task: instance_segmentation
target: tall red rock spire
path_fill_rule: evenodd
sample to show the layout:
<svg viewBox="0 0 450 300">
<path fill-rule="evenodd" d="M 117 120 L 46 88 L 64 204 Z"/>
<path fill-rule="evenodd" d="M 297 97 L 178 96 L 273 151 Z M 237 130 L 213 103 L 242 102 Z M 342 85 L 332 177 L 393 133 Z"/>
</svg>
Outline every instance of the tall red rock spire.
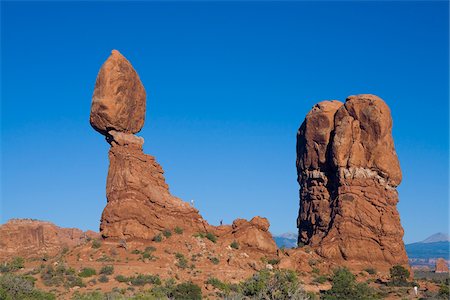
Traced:
<svg viewBox="0 0 450 300">
<path fill-rule="evenodd" d="M 300 185 L 300 208 L 297 223 L 299 231 L 299 244 L 311 245 L 321 256 L 350 266 L 363 268 L 373 266 L 386 270 L 394 264 L 408 265 L 408 261 L 403 242 L 403 231 L 397 209 L 398 195 L 396 188 L 401 182 L 402 176 L 392 137 L 392 120 L 389 108 L 383 100 L 373 95 L 349 96 L 344 104 L 338 101 L 325 101 L 314 106 L 299 129 L 297 137 L 297 161 L 298 181 Z"/>
</svg>

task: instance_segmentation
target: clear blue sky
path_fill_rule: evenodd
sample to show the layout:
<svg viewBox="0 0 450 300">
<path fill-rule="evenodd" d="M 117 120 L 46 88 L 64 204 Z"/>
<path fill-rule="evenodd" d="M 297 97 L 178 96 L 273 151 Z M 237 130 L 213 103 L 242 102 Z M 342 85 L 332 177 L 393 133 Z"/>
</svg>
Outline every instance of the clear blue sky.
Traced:
<svg viewBox="0 0 450 300">
<path fill-rule="evenodd" d="M 267 216 L 273 233 L 294 232 L 299 202 L 295 163 L 296 131 L 310 108 L 323 99 L 345 99 L 349 94 L 372 93 L 381 96 L 391 108 L 394 121 L 393 133 L 404 176 L 403 182 L 399 188 L 400 199 L 399 208 L 407 242 L 421 240 L 437 231 L 448 232 L 449 76 L 448 2 L 348 2 L 168 2 L 128 2 L 116 3 L 94 2 L 1 3 L 2 129 L 2 164 L 1 223 L 13 217 L 49 220 L 59 225 L 98 230 L 100 215 L 105 204 L 105 186 L 108 164 L 108 143 L 89 126 L 90 102 L 98 70 L 112 49 L 118 49 L 130 60 L 139 73 L 148 93 L 146 124 L 140 135 L 145 138 L 145 152 L 155 156 L 162 165 L 172 193 L 187 201 L 194 199 L 203 216 L 215 225 L 223 218 L 227 224 L 237 217 Z"/>
</svg>

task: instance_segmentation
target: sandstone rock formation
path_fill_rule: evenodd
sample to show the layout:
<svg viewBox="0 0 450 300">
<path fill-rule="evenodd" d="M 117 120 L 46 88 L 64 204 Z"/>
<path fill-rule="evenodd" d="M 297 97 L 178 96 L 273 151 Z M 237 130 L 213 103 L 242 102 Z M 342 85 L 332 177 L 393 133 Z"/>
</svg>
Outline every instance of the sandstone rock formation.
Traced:
<svg viewBox="0 0 450 300">
<path fill-rule="evenodd" d="M 298 181 L 300 185 L 300 208 L 297 223 L 299 230 L 299 245 L 311 245 L 320 256 L 356 268 L 374 266 L 381 270 L 387 270 L 394 264 L 408 265 L 408 260 L 402 239 L 403 231 L 397 209 L 398 195 L 396 188 L 401 182 L 402 176 L 391 133 L 392 121 L 389 108 L 383 100 L 373 95 L 358 95 L 347 98 L 345 104 L 338 101 L 324 101 L 314 106 L 299 129 L 297 137 L 297 161 Z"/>
<path fill-rule="evenodd" d="M 29 257 L 36 257 L 53 256 L 60 252 L 64 247 L 71 248 L 83 244 L 89 239 L 100 237 L 97 233 L 91 231 L 83 232 L 82 230 L 74 228 L 61 228 L 49 222 L 26 219 L 13 219 L 0 226 L 0 260 L 16 256 Z"/>
<path fill-rule="evenodd" d="M 108 173 L 106 193 L 107 203 L 101 218 L 100 232 L 104 238 L 120 240 L 150 240 L 165 229 L 172 230 L 178 226 L 188 233 L 209 232 L 223 237 L 223 242 L 229 242 L 235 240 L 242 241 L 243 246 L 260 251 L 276 252 L 276 246 L 268 230 L 269 224 L 266 219 L 256 217 L 249 222 L 242 220 L 237 221 L 231 226 L 223 226 L 215 227 L 210 225 L 203 219 L 195 208 L 171 194 L 163 176 L 163 170 L 154 157 L 144 154 L 142 148 L 144 139 L 133 134 L 141 129 L 144 123 L 145 105 L 145 91 L 136 72 L 128 61 L 118 51 L 114 50 L 111 55 L 102 67 L 98 76 L 92 101 L 90 124 L 97 130 L 104 135 L 111 146 L 109 153 L 110 164 Z"/>
<path fill-rule="evenodd" d="M 449 273 L 449 269 L 447 261 L 443 258 L 439 258 L 436 260 L 435 269 L 435 273 Z"/>
</svg>

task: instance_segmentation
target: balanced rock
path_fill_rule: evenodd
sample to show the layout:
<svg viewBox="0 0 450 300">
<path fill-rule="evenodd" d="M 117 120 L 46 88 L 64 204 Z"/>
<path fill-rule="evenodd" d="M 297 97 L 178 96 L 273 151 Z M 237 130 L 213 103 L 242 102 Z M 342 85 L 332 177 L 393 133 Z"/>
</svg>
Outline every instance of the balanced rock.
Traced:
<svg viewBox="0 0 450 300">
<path fill-rule="evenodd" d="M 435 269 L 435 273 L 449 273 L 449 269 L 447 261 L 443 258 L 439 258 L 436 260 Z"/>
<path fill-rule="evenodd" d="M 101 68 L 99 72 L 92 102 L 91 115 L 91 124 L 98 131 L 105 135 L 108 142 L 111 146 L 109 152 L 109 166 L 106 191 L 107 204 L 101 216 L 100 232 L 103 237 L 110 240 L 150 240 L 165 230 L 173 230 L 179 226 L 186 235 L 191 236 L 195 233 L 210 233 L 220 237 L 221 242 L 227 245 L 234 241 L 242 242 L 242 248 L 261 252 L 276 253 L 276 245 L 269 231 L 269 222 L 265 218 L 255 217 L 249 222 L 245 220 L 236 221 L 233 226 L 223 226 L 215 227 L 208 224 L 194 207 L 171 194 L 165 181 L 163 169 L 156 161 L 154 157 L 143 153 L 143 148 L 144 139 L 133 134 L 141 129 L 143 125 L 146 106 L 145 101 L 145 91 L 136 72 L 128 61 L 118 51 L 114 51 Z"/>
<path fill-rule="evenodd" d="M 397 209 L 398 195 L 396 188 L 400 183 L 402 178 L 399 162 L 395 150 L 391 131 L 392 121 L 389 108 L 383 100 L 373 95 L 349 96 L 344 104 L 338 101 L 325 101 L 314 106 L 299 129 L 297 137 L 297 161 L 298 181 L 300 185 L 300 208 L 297 223 L 299 231 L 299 245 L 311 245 L 320 256 L 353 268 L 363 269 L 372 266 L 385 271 L 395 264 L 407 265 L 408 261 L 403 242 L 403 231 Z"/>
<path fill-rule="evenodd" d="M 116 50 L 113 50 L 110 56 L 100 69 L 95 86 L 92 102 L 90 118 L 90 123 L 96 130 L 105 135 L 111 130 L 128 133 L 136 133 L 140 131 L 143 126 L 145 118 L 146 102 L 146 93 L 138 75 L 128 60 Z"/>
</svg>

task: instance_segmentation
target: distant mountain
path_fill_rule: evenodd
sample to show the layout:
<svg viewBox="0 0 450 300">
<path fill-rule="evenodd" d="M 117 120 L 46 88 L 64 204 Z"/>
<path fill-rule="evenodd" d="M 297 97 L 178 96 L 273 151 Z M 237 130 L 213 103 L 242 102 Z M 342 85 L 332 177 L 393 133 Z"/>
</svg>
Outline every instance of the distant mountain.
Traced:
<svg viewBox="0 0 450 300">
<path fill-rule="evenodd" d="M 409 260 L 411 265 L 413 266 L 434 268 L 435 262 L 437 258 L 443 258 L 449 261 L 450 259 L 450 240 L 448 235 L 443 233 L 436 233 L 422 241 L 405 245 Z"/>
<path fill-rule="evenodd" d="M 426 243 L 443 242 L 449 242 L 450 240 L 450 236 L 444 233 L 436 233 L 427 238 L 421 242 L 419 243 Z"/>
<path fill-rule="evenodd" d="M 273 236 L 275 241 L 278 247 L 280 248 L 284 247 L 285 248 L 290 248 L 297 247 L 297 239 L 298 235 L 295 233 L 282 233 L 284 234 L 274 235 Z"/>
</svg>

